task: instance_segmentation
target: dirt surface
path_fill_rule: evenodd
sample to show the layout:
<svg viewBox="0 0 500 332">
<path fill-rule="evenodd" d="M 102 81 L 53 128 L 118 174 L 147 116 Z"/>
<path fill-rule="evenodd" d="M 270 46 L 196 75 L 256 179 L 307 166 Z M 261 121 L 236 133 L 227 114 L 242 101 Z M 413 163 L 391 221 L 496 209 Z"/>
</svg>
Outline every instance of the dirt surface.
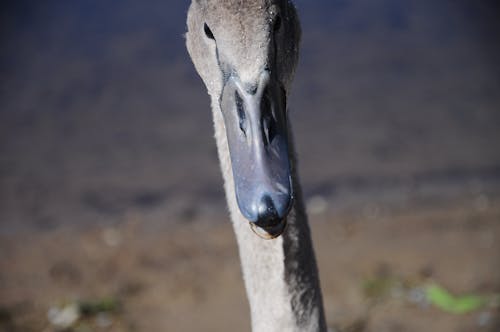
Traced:
<svg viewBox="0 0 500 332">
<path fill-rule="evenodd" d="M 240 272 L 236 243 L 229 222 L 195 222 L 166 230 L 143 230 L 140 215 L 129 215 L 118 227 L 94 228 L 81 232 L 70 229 L 62 229 L 35 235 L 29 234 L 0 238 L 0 307 L 2 314 L 0 331 L 53 331 L 46 316 L 50 308 L 68 301 L 113 298 L 120 302 L 120 310 L 109 314 L 109 324 L 99 329 L 96 316 L 86 319 L 98 331 L 249 331 L 249 313 Z M 447 332 L 498 331 L 500 322 L 499 307 L 484 308 L 460 315 L 445 312 L 423 302 L 413 301 L 405 297 L 382 294 L 372 297 L 367 295 L 363 285 L 374 278 L 392 278 L 408 285 L 422 285 L 431 281 L 439 283 L 455 294 L 475 293 L 488 294 L 500 292 L 500 206 L 497 198 L 479 206 L 470 200 L 452 202 L 438 208 L 393 210 L 372 214 L 313 215 L 311 223 L 320 270 L 328 323 L 336 331 L 438 331 Z"/>
</svg>

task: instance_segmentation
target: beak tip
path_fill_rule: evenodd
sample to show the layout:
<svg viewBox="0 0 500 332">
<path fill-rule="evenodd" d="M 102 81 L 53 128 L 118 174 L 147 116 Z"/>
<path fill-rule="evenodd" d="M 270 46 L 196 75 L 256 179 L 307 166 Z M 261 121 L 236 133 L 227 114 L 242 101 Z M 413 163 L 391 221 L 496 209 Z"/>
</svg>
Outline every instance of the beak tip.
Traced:
<svg viewBox="0 0 500 332">
<path fill-rule="evenodd" d="M 284 219 L 286 218 L 291 208 L 292 202 L 292 194 L 268 194 L 266 193 L 252 203 L 250 203 L 248 207 L 244 204 L 239 203 L 240 210 L 247 220 L 259 227 L 272 227 L 280 223 Z"/>
</svg>

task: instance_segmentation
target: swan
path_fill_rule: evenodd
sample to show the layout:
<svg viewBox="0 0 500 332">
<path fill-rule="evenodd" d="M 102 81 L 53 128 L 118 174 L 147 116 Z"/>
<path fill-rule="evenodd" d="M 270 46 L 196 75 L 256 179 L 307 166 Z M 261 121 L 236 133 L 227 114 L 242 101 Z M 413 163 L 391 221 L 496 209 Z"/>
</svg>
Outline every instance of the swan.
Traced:
<svg viewBox="0 0 500 332">
<path fill-rule="evenodd" d="M 211 101 L 216 141 L 228 207 L 237 241 L 246 291 L 250 307 L 252 332 L 327 331 L 317 266 L 297 174 L 297 166 L 290 126 L 287 117 L 286 100 L 298 59 L 301 29 L 295 7 L 289 0 L 192 0 L 187 17 L 186 46 L 193 63 L 208 91 Z"/>
</svg>

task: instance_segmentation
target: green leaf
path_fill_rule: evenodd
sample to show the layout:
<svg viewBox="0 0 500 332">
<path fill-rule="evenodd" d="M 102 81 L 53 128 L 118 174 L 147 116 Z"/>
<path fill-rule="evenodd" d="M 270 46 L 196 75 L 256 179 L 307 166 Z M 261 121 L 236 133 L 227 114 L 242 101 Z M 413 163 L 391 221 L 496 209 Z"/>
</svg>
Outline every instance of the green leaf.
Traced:
<svg viewBox="0 0 500 332">
<path fill-rule="evenodd" d="M 479 295 L 471 295 L 455 296 L 450 293 L 445 289 L 437 285 L 433 284 L 426 287 L 425 290 L 428 301 L 442 310 L 450 313 L 459 314 L 463 314 L 480 309 L 482 307 L 488 303 L 487 299 Z"/>
<path fill-rule="evenodd" d="M 105 298 L 95 301 L 84 301 L 79 303 L 79 308 L 81 313 L 85 315 L 90 316 L 105 312 L 115 312 L 119 310 L 120 304 L 118 300 L 114 298 Z"/>
</svg>

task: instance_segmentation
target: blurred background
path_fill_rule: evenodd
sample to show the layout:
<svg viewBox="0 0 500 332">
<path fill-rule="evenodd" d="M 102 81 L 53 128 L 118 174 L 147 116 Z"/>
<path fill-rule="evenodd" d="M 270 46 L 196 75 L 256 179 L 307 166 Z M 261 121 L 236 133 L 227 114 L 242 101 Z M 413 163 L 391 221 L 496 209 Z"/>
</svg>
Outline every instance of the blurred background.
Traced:
<svg viewBox="0 0 500 332">
<path fill-rule="evenodd" d="M 250 331 L 249 313 L 240 273 L 237 249 L 226 210 L 213 133 L 208 94 L 192 66 L 184 46 L 185 18 L 190 1 L 58 1 L 5 1 L 0 7 L 0 331 Z M 328 0 L 296 0 L 303 30 L 301 58 L 289 104 L 303 186 L 318 258 L 328 322 L 333 331 L 500 331 L 500 270 L 500 7 L 496 1 Z"/>
</svg>

